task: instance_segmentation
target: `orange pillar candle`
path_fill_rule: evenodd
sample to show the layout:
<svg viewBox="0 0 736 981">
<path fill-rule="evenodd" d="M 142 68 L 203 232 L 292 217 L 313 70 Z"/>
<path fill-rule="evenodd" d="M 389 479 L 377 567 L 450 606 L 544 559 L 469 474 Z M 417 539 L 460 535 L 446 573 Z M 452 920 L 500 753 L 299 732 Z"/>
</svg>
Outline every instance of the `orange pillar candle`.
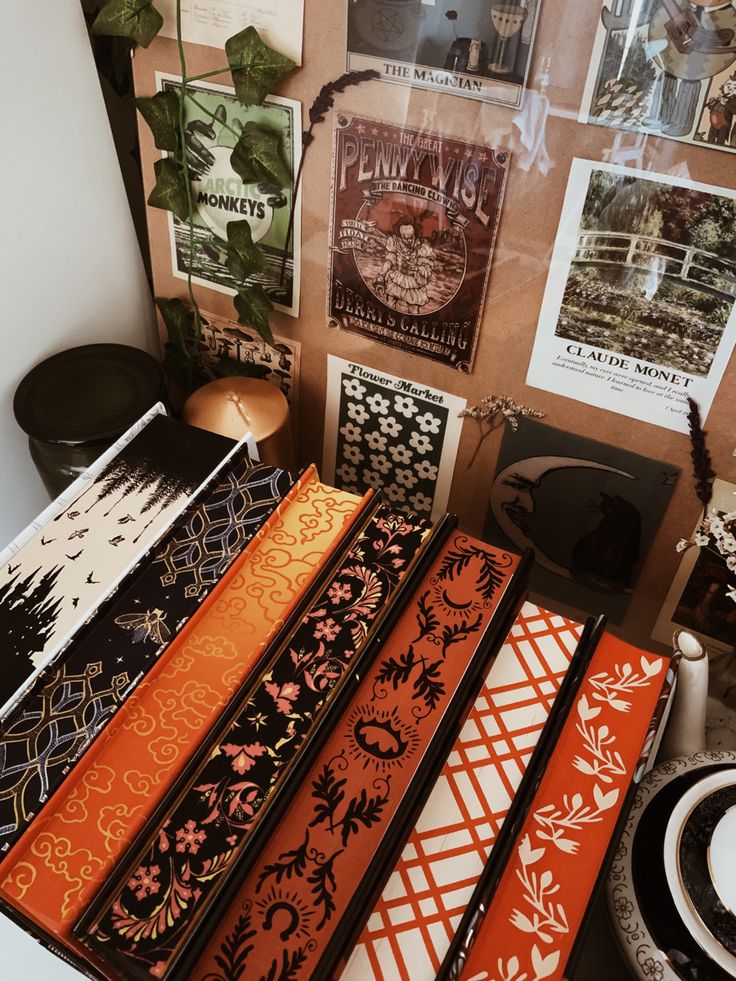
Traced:
<svg viewBox="0 0 736 981">
<path fill-rule="evenodd" d="M 257 444 L 261 462 L 289 470 L 294 470 L 295 458 L 289 415 L 289 405 L 283 393 L 272 384 L 262 379 L 243 377 L 221 378 L 203 386 L 192 394 L 183 407 L 182 418 L 188 424 L 238 440 L 250 431 Z"/>
</svg>

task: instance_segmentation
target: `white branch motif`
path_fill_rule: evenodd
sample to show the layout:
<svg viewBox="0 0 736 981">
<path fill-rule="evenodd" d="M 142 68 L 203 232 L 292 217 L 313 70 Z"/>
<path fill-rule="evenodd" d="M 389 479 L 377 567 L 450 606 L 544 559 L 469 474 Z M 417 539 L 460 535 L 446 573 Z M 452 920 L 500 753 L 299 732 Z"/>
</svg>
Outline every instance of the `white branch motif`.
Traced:
<svg viewBox="0 0 736 981">
<path fill-rule="evenodd" d="M 522 867 L 516 870 L 516 874 L 524 889 L 523 898 L 532 910 L 528 915 L 517 909 L 512 910 L 510 921 L 513 926 L 525 933 L 532 933 L 545 943 L 552 943 L 554 934 L 563 934 L 569 931 L 566 915 L 562 905 L 551 900 L 561 887 L 554 882 L 552 872 L 548 870 L 538 873 L 530 868 L 544 856 L 545 848 L 533 849 L 529 836 L 525 835 L 519 846 L 519 857 Z"/>
<path fill-rule="evenodd" d="M 577 723 L 576 728 L 582 737 L 585 749 L 590 755 L 591 759 L 586 759 L 579 755 L 574 758 L 573 765 L 577 770 L 585 775 L 594 777 L 605 783 L 611 783 L 614 776 L 622 776 L 626 774 L 626 768 L 620 753 L 616 751 L 611 751 L 606 748 L 615 742 L 615 737 L 610 735 L 609 727 L 604 725 L 599 728 L 587 724 L 584 719 Z"/>
<path fill-rule="evenodd" d="M 661 664 L 655 661 L 650 663 L 643 654 L 640 660 L 641 673 L 634 671 L 631 665 L 627 663 L 615 667 L 613 675 L 604 672 L 591 677 L 590 682 L 594 690 L 593 698 L 598 701 L 605 702 L 617 711 L 628 712 L 631 708 L 631 703 L 619 697 L 640 688 L 647 687 L 651 682 L 652 678 L 659 674 Z"/>
<path fill-rule="evenodd" d="M 619 797 L 619 791 L 616 787 L 605 793 L 599 785 L 595 784 L 593 790 L 595 808 L 585 804 L 581 793 L 574 794 L 571 798 L 567 795 L 563 795 L 562 808 L 556 808 L 554 804 L 547 805 L 535 812 L 534 817 L 544 830 L 537 829 L 536 833 L 539 838 L 552 842 L 558 849 L 569 854 L 576 854 L 579 848 L 579 842 L 565 836 L 566 832 L 579 831 L 587 825 L 602 821 L 602 813 L 616 805 Z"/>
</svg>

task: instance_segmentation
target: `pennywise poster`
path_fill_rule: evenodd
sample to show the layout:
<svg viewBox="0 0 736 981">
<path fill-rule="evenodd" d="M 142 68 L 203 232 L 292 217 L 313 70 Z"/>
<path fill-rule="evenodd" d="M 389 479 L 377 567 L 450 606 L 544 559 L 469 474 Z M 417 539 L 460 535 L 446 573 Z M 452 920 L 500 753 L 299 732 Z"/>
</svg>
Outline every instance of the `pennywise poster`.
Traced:
<svg viewBox="0 0 736 981">
<path fill-rule="evenodd" d="M 362 117 L 338 115 L 335 138 L 328 314 L 330 325 L 371 338 L 464 371 L 472 368 L 509 163 L 507 153 L 413 129 L 386 124 Z"/>
</svg>

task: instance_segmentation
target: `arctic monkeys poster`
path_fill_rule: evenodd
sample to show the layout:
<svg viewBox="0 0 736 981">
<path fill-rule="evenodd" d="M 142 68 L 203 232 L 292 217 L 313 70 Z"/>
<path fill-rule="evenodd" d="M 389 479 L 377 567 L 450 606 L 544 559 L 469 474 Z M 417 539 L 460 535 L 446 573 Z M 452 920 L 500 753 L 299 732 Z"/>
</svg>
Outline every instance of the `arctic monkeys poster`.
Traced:
<svg viewBox="0 0 736 981">
<path fill-rule="evenodd" d="M 383 342 L 464 371 L 471 371 L 508 169 L 508 155 L 486 147 L 355 116 L 339 115 L 336 122 L 331 230 L 331 252 L 328 312 L 330 325 Z"/>
</svg>

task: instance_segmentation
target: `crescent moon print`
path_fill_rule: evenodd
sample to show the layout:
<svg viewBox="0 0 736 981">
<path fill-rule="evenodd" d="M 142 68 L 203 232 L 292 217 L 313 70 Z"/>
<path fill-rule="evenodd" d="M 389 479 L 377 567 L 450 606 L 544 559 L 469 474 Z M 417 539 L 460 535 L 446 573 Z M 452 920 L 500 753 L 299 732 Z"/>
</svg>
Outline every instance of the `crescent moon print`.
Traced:
<svg viewBox="0 0 736 981">
<path fill-rule="evenodd" d="M 588 460 L 551 456 L 529 458 L 504 469 L 494 480 L 491 493 L 491 509 L 500 527 L 510 540 L 522 550 L 528 547 L 535 548 L 536 561 L 554 573 L 569 579 L 574 579 L 573 573 L 543 552 L 533 538 L 528 519 L 536 510 L 534 494 L 547 476 L 559 470 L 575 468 L 603 471 L 634 480 L 634 476 L 624 471 Z"/>
<path fill-rule="evenodd" d="M 612 623 L 623 623 L 646 554 L 654 539 L 679 471 L 665 463 L 526 418 L 514 430 L 506 426 L 491 487 L 485 539 L 515 549 L 534 548 L 536 559 L 531 578 L 531 588 L 539 596 L 586 613 L 604 613 Z"/>
</svg>

